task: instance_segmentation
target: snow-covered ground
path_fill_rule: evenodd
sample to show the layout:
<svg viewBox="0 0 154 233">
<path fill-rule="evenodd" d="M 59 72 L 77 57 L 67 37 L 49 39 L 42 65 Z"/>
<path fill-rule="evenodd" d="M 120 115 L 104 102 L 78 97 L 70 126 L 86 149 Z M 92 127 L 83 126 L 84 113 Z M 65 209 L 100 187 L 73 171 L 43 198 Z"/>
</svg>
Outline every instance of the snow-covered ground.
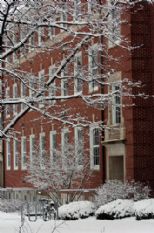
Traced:
<svg viewBox="0 0 154 233">
<path fill-rule="evenodd" d="M 147 220 L 137 221 L 133 218 L 129 218 L 121 220 L 106 220 L 108 221 L 100 220 L 96 220 L 95 217 L 91 217 L 87 219 L 86 219 L 70 221 L 56 221 L 52 220 L 45 222 L 44 221 L 40 219 L 35 222 L 30 222 L 26 219 L 23 230 L 20 232 L 25 233 L 52 233 L 56 225 L 55 233 L 154 233 L 154 220 Z M 19 233 L 20 225 L 20 216 L 17 214 L 8 214 L 0 212 L 0 233 Z"/>
</svg>

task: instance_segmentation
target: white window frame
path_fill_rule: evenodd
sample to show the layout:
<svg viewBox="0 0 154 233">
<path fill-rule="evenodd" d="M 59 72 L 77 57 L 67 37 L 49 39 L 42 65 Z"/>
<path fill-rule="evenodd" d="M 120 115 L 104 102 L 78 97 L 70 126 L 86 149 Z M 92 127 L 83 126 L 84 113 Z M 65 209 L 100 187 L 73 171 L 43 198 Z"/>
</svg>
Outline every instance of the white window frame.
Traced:
<svg viewBox="0 0 154 233">
<path fill-rule="evenodd" d="M 96 72 L 96 76 L 100 75 L 99 74 L 99 66 L 96 66 L 99 65 L 98 57 L 99 55 L 98 45 L 96 44 L 95 44 L 91 46 L 88 51 L 88 60 L 89 76 L 89 92 L 91 93 L 97 91 L 98 91 L 99 87 L 99 84 L 97 82 L 97 77 L 95 82 L 95 78 L 93 81 L 93 76 L 92 78 L 94 72 Z M 93 61 L 93 59 L 96 64 L 97 65 L 94 67 L 92 67 Z M 93 55 L 93 50 L 95 54 L 96 53 L 95 57 L 91 56 Z"/>
<path fill-rule="evenodd" d="M 18 96 L 18 88 L 17 83 L 14 83 L 13 86 L 13 98 L 17 98 Z M 18 112 L 18 104 L 13 104 L 13 113 L 15 116 Z"/>
<path fill-rule="evenodd" d="M 99 129 L 98 130 L 100 129 L 97 127 L 90 127 L 90 168 L 93 170 L 99 170 L 100 168 L 100 142 L 98 145 L 94 145 L 94 136 L 93 134 L 95 129 Z M 94 152 L 93 154 L 94 148 L 99 148 L 99 164 L 95 164 L 94 161 Z"/>
<path fill-rule="evenodd" d="M 9 170 L 11 169 L 11 143 L 10 139 L 7 139 L 6 144 L 6 169 Z"/>
<path fill-rule="evenodd" d="M 112 91 L 113 95 L 112 100 L 112 124 L 115 125 L 119 125 L 121 122 L 121 113 L 122 115 L 121 106 L 121 97 L 120 93 L 117 96 L 115 92 L 119 90 L 119 93 L 121 88 L 121 87 L 120 83 L 115 83 L 113 84 L 112 85 Z M 118 97 L 118 101 L 117 99 Z M 116 89 L 117 88 L 119 89 Z M 117 113 L 118 112 L 120 113 Z"/>
<path fill-rule="evenodd" d="M 83 89 L 83 84 L 82 75 L 82 52 L 78 52 L 80 53 L 76 54 L 74 64 L 74 92 L 75 94 L 80 93 L 82 93 Z M 78 69 L 78 64 L 77 62 L 79 58 L 81 63 L 80 67 L 81 65 L 81 69 L 79 72 Z M 79 90 L 79 85 L 81 85 L 81 90 Z M 78 77 L 79 75 L 79 79 Z"/>
<path fill-rule="evenodd" d="M 35 156 L 35 135 L 33 134 L 30 135 L 30 164 L 31 164 L 31 166 L 33 166 L 34 155 Z M 34 142 L 34 145 L 33 145 L 33 142 Z M 34 141 L 33 141 L 34 140 Z"/>
<path fill-rule="evenodd" d="M 21 139 L 21 168 L 22 170 L 26 170 L 26 165 L 27 153 L 27 149 L 26 136 L 22 136 Z"/>
<path fill-rule="evenodd" d="M 108 0 L 108 6 L 109 10 L 108 23 L 110 29 L 111 29 L 109 33 L 111 34 L 108 39 L 108 47 L 111 48 L 116 46 L 120 44 L 121 29 L 120 20 L 120 15 L 117 13 L 119 13 L 118 8 L 113 8 L 111 11 L 110 6 L 112 9 L 112 0 Z M 115 35 L 116 33 L 116 37 L 115 39 Z M 118 19 L 118 24 L 117 22 Z M 116 13 L 116 17 L 115 15 Z"/>
<path fill-rule="evenodd" d="M 69 129 L 68 128 L 64 128 L 63 130 L 62 128 L 61 139 L 61 147 L 62 161 L 63 168 L 65 169 L 67 165 L 65 161 L 65 153 L 67 152 L 67 147 L 66 143 L 69 143 L 69 136 L 68 138 L 68 142 L 65 141 L 65 135 L 68 134 L 69 134 Z M 65 151 L 66 149 L 66 152 Z"/>
<path fill-rule="evenodd" d="M 54 143 L 53 137 L 56 137 L 57 134 L 56 131 L 50 131 L 50 155 L 51 163 L 54 164 L 55 160 L 57 145 L 57 137 L 56 139 L 56 143 Z"/>
<path fill-rule="evenodd" d="M 19 141 L 16 139 L 14 139 L 13 142 L 13 148 L 14 162 L 14 170 L 18 170 L 19 166 Z"/>
<path fill-rule="evenodd" d="M 44 160 L 45 152 L 45 133 L 43 132 L 41 133 L 40 133 L 39 137 L 40 151 L 40 167 L 41 169 L 45 169 L 44 162 L 46 162 L 42 160 Z M 42 138 L 44 141 L 44 148 L 42 147 L 43 145 L 43 143 Z"/>
<path fill-rule="evenodd" d="M 83 167 L 84 159 L 84 141 L 83 128 L 81 127 L 75 127 L 75 129 L 73 130 L 75 130 L 74 134 L 75 138 L 75 153 L 76 163 L 78 168 L 82 168 Z M 80 131 L 82 132 L 82 136 L 80 139 L 79 136 L 78 132 Z M 82 155 L 82 158 L 79 157 L 79 156 L 78 152 L 80 151 Z M 80 160 L 80 159 L 82 160 L 82 164 Z"/>
</svg>

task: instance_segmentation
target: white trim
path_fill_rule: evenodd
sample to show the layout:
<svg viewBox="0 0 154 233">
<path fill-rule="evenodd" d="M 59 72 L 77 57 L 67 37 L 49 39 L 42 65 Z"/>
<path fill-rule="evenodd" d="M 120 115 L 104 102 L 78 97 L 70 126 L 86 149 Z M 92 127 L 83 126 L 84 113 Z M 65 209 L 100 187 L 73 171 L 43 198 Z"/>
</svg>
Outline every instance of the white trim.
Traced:
<svg viewBox="0 0 154 233">
<path fill-rule="evenodd" d="M 22 136 L 21 139 L 21 169 L 24 170 L 26 169 L 26 163 L 27 151 L 27 147 L 25 147 L 24 149 L 25 144 L 24 146 L 25 142 L 26 144 L 26 136 Z M 27 143 L 26 145 L 27 146 Z"/>
<path fill-rule="evenodd" d="M 18 170 L 19 164 L 19 143 L 16 138 L 15 140 L 14 138 L 13 144 L 13 148 L 14 162 L 14 170 Z"/>
<path fill-rule="evenodd" d="M 6 144 L 6 169 L 9 170 L 11 169 L 11 144 L 10 139 L 7 139 Z"/>
<path fill-rule="evenodd" d="M 93 151 L 94 147 L 93 136 L 93 130 L 95 129 L 100 129 L 97 127 L 92 126 L 94 127 L 90 127 L 90 135 L 89 133 L 90 137 L 90 168 L 94 170 L 99 170 L 100 168 L 100 162 L 99 160 L 99 165 L 95 165 L 94 162 L 94 158 Z M 99 147 L 100 150 L 100 145 L 96 147 Z"/>
</svg>

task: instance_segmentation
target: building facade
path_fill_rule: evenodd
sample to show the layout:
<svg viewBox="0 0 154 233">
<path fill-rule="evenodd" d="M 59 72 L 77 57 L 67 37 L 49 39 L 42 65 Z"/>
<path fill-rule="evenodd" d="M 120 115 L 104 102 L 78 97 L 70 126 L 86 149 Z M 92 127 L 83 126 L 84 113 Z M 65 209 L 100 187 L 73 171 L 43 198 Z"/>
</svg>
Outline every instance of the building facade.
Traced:
<svg viewBox="0 0 154 233">
<path fill-rule="evenodd" d="M 26 181 L 28 161 L 32 166 L 35 157 L 39 156 L 40 166 L 40 173 L 45 173 L 45 166 L 42 161 L 47 155 L 53 165 L 59 150 L 63 164 L 69 152 L 68 145 L 75 145 L 71 152 L 75 159 L 75 168 L 80 174 L 83 167 L 87 166 L 85 173 L 86 180 L 79 186 L 76 181 L 70 186 L 61 186 L 62 197 L 65 203 L 65 194 L 83 190 L 81 198 L 89 197 L 95 189 L 109 179 L 132 180 L 148 183 L 154 191 L 154 166 L 153 143 L 154 132 L 153 128 L 154 102 L 153 98 L 154 62 L 154 6 L 146 3 L 138 7 L 136 12 L 132 9 L 120 15 L 111 9 L 109 25 L 116 18 L 119 22 L 116 27 L 111 24 L 111 28 L 115 34 L 109 41 L 104 37 L 95 38 L 80 47 L 64 68 L 58 69 L 63 65 L 76 45 L 80 43 L 82 38 L 75 38 L 68 47 L 67 43 L 71 40 L 64 31 L 55 27 L 50 31 L 46 30 L 42 33 L 36 32 L 30 47 L 24 46 L 19 53 L 7 58 L 11 62 L 20 70 L 25 71 L 25 75 L 29 79 L 17 80 L 4 76 L 8 83 L 5 87 L 5 97 L 31 97 L 34 102 L 30 101 L 30 107 L 24 103 L 8 105 L 3 114 L 3 122 L 5 126 L 22 111 L 26 111 L 16 122 L 13 127 L 13 136 L 4 141 L 3 146 L 4 170 L 4 187 L 13 188 L 17 190 L 29 188 L 28 192 L 33 187 L 32 183 Z M 107 108 L 99 108 L 97 103 L 80 98 L 83 95 L 87 96 L 101 94 L 111 93 L 112 97 L 108 104 Z M 129 47 L 139 47 L 131 50 L 123 48 L 126 44 L 119 45 L 118 37 L 125 34 L 129 42 Z M 103 67 L 108 67 L 105 71 L 113 69 L 107 80 L 108 84 L 104 87 L 100 81 L 103 75 Z M 122 87 L 124 80 L 127 80 L 127 88 L 132 88 L 128 95 L 124 97 Z M 55 43 L 54 50 L 35 49 L 36 42 L 40 47 L 44 44 L 51 48 Z M 103 53 L 100 49 L 100 44 L 107 46 L 108 55 L 104 58 Z M 143 82 L 139 92 L 137 87 L 133 87 L 132 82 Z M 40 92 L 46 92 L 45 97 L 50 96 L 50 100 L 41 99 Z M 80 8 L 76 8 L 74 17 L 78 17 Z M 36 95 L 40 96 L 39 104 L 33 99 Z M 61 19 L 65 21 L 67 14 L 61 14 Z M 127 23 L 121 24 L 122 19 L 127 19 Z M 109 60 L 109 56 L 120 60 Z M 49 85 L 48 80 L 53 78 L 53 82 Z M 88 27 L 82 27 L 83 33 Z M 129 87 L 128 80 L 131 82 L 131 86 Z M 145 99 L 145 95 L 151 95 Z M 86 82 L 88 76 L 90 81 Z M 101 127 L 103 121 L 105 126 Z"/>
</svg>

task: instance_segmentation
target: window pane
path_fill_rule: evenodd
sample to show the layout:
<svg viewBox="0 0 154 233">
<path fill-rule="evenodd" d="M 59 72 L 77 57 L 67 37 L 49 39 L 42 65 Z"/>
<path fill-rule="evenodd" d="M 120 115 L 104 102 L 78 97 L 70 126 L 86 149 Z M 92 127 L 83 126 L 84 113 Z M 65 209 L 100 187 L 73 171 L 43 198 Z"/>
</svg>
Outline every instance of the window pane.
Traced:
<svg viewBox="0 0 154 233">
<path fill-rule="evenodd" d="M 99 147 L 94 147 L 93 149 L 94 161 L 94 165 L 99 165 Z"/>
<path fill-rule="evenodd" d="M 98 129 L 94 129 L 93 132 L 93 144 L 95 145 L 99 145 L 99 130 Z"/>
</svg>

